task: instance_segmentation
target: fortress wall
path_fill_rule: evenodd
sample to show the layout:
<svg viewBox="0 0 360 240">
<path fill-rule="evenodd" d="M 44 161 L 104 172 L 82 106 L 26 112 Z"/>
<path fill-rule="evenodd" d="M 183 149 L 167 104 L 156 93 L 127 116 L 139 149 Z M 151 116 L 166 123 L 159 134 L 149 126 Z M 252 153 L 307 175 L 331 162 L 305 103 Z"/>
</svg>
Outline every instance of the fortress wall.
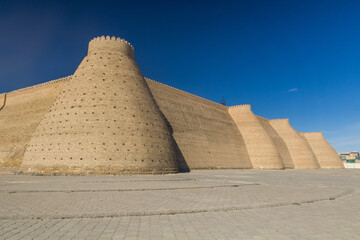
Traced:
<svg viewBox="0 0 360 240">
<path fill-rule="evenodd" d="M 226 168 L 250 168 L 252 167 L 244 141 L 236 125 L 228 113 L 227 107 L 160 83 L 146 78 L 148 84 L 155 99 L 161 110 L 169 122 L 173 131 L 173 135 L 182 156 L 185 161 L 185 165 L 180 165 L 181 168 L 186 168 L 186 164 L 191 169 Z"/>
<path fill-rule="evenodd" d="M 258 119 L 266 131 L 267 133 L 273 141 L 279 152 L 285 168 L 294 168 L 294 164 L 293 164 L 291 156 L 287 147 L 284 141 L 270 124 L 270 120 L 262 117 L 257 116 Z"/>
<path fill-rule="evenodd" d="M 284 165 L 277 147 L 274 142 L 258 119 L 251 110 L 250 105 L 241 105 L 237 106 L 229 107 L 228 110 L 233 119 L 234 120 L 244 139 L 250 158 L 252 164 L 255 169 L 284 169 Z"/>
<path fill-rule="evenodd" d="M 24 173 L 63 174 L 108 174 L 131 173 L 169 173 L 178 171 L 174 142 L 168 124 L 159 109 L 135 61 L 132 46 L 123 39 L 112 37 L 99 37 L 90 41 L 88 54 L 83 60 L 69 82 L 41 121 L 27 147 L 21 169 Z"/>
<path fill-rule="evenodd" d="M 293 129 L 289 123 L 289 119 L 276 119 L 274 120 L 270 120 L 271 125 L 285 142 L 291 156 L 294 166 L 294 168 L 299 169 L 315 169 L 320 167 L 320 166 L 314 153 L 307 142 L 298 132 Z"/>
<path fill-rule="evenodd" d="M 322 133 L 323 132 L 313 132 L 311 133 L 300 133 L 307 141 L 315 154 L 317 158 L 321 168 L 332 169 L 340 169 L 344 168 L 343 164 L 337 153 L 331 145 L 327 142 Z"/>
<path fill-rule="evenodd" d="M 68 82 L 69 77 L 56 80 L 26 88 L 17 90 L 6 94 L 6 103 L 0 111 L 0 167 L 18 167 L 22 161 L 26 146 L 40 121 L 45 114 L 48 111 L 64 85 Z M 2 94 L 0 98 L 0 104 L 1 106 L 5 99 L 5 94 Z"/>
<path fill-rule="evenodd" d="M 108 36 L 90 40 L 88 54 L 72 76 L 21 89 L 0 95 L 0 167 L 18 167 L 21 163 L 21 170 L 26 173 L 61 174 L 168 173 L 192 169 L 233 168 L 275 169 L 294 168 L 302 169 L 320 168 L 344 168 L 335 151 L 324 138 L 321 133 L 298 133 L 290 125 L 287 119 L 271 120 L 255 116 L 251 110 L 250 105 L 227 107 L 166 85 L 144 78 L 134 59 L 134 50 L 130 43 L 122 39 Z"/>
</svg>

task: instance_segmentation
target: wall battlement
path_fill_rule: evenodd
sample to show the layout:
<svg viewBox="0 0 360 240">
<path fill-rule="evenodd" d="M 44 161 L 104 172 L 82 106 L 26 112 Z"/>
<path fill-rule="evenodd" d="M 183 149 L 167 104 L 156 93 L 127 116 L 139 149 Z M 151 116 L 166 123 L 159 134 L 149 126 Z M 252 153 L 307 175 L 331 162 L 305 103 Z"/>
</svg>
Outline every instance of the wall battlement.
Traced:
<svg viewBox="0 0 360 240">
<path fill-rule="evenodd" d="M 278 119 L 270 119 L 269 121 L 274 123 L 278 122 L 282 123 L 280 122 L 284 122 L 287 123 L 285 122 L 289 123 L 289 119 L 287 118 L 280 118 Z"/>
<path fill-rule="evenodd" d="M 93 39 L 89 42 L 88 53 L 88 55 L 104 52 L 118 54 L 122 54 L 134 59 L 134 49 L 132 45 L 124 39 L 122 39 L 118 37 L 117 38 L 113 36 L 112 37 L 108 36 L 100 36 L 102 37 L 97 37 Z"/>
<path fill-rule="evenodd" d="M 195 169 L 250 169 L 318 168 L 317 158 L 322 168 L 341 168 L 341 161 L 334 156 L 334 151 L 320 133 L 299 133 L 290 126 L 289 119 L 280 119 L 270 120 L 255 115 L 251 110 L 251 105 L 247 104 L 228 107 L 156 81 L 144 78 L 134 59 L 134 50 L 131 44 L 123 39 L 107 36 L 93 38 L 89 43 L 88 54 L 83 60 L 73 75 L 7 93 L 0 94 L 0 167 L 19 167 L 23 173 L 58 174 L 101 174 L 170 173 Z"/>
<path fill-rule="evenodd" d="M 19 89 L 6 93 L 9 97 L 15 94 L 18 94 L 24 92 L 33 90 L 39 88 L 47 86 L 52 86 L 50 85 L 55 84 L 59 82 L 66 82 L 70 80 L 72 76 L 73 75 L 69 75 L 69 76 L 64 77 L 53 80 L 46 82 L 31 86 Z"/>
<path fill-rule="evenodd" d="M 229 108 L 230 111 L 230 109 L 234 110 L 238 109 L 237 110 L 247 111 L 251 111 L 251 105 L 249 104 L 243 104 L 239 105 L 236 105 L 227 107 Z"/>
<path fill-rule="evenodd" d="M 323 136 L 323 132 L 303 132 L 302 134 L 305 136 L 313 136 L 322 137 Z"/>
<path fill-rule="evenodd" d="M 172 89 L 176 91 L 182 92 L 183 94 L 198 98 L 200 100 L 210 102 L 208 103 L 219 105 L 219 107 L 228 108 L 228 107 L 221 104 L 201 97 L 185 91 L 171 86 L 154 80 L 144 77 L 145 80 L 149 82 L 151 82 L 158 85 L 166 87 Z"/>
</svg>

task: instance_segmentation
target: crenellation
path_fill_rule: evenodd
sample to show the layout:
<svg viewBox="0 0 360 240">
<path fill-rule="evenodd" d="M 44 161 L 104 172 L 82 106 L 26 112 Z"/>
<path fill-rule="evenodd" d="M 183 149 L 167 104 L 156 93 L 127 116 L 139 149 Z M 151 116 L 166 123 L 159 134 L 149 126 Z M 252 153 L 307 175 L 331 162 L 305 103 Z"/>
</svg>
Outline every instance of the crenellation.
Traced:
<svg viewBox="0 0 360 240">
<path fill-rule="evenodd" d="M 273 122 L 289 122 L 289 119 L 287 118 L 280 118 L 278 119 L 271 119 L 268 121 Z"/>
<path fill-rule="evenodd" d="M 60 82 L 64 81 L 65 82 L 70 80 L 72 76 L 73 75 L 70 75 L 65 77 L 53 80 L 43 83 L 42 83 L 35 85 L 19 89 L 11 91 L 5 94 L 9 95 L 16 94 L 22 92 L 31 90 L 45 86 L 51 85 Z"/>
<path fill-rule="evenodd" d="M 243 168 L 268 169 L 301 168 L 341 168 L 341 161 L 335 157 L 335 151 L 326 141 L 321 132 L 313 133 L 299 133 L 292 128 L 287 118 L 270 120 L 257 116 L 252 112 L 250 103 L 228 107 L 156 81 L 144 78 L 134 59 L 133 46 L 124 39 L 108 35 L 95 37 L 89 41 L 88 53 L 72 75 L 0 95 L 0 167 L 19 167 L 25 173 L 58 174 L 95 174 L 170 173 L 195 169 Z"/>
<path fill-rule="evenodd" d="M 151 79 L 144 77 L 145 80 L 149 82 L 152 82 L 159 85 L 165 86 L 176 91 L 179 91 L 183 93 L 188 95 L 195 96 L 195 95 L 192 94 L 183 90 L 178 89 L 174 87 L 168 85 Z M 214 102 L 210 100 L 197 96 L 196 96 L 198 99 L 202 99 L 203 101 L 207 101 L 213 104 L 219 105 L 219 107 L 228 108 L 228 107 L 216 102 Z"/>
<path fill-rule="evenodd" d="M 241 104 L 239 105 L 230 106 L 227 108 L 232 109 L 237 109 L 245 111 L 251 111 L 251 105 L 249 104 Z"/>
<path fill-rule="evenodd" d="M 117 38 L 113 36 L 112 37 L 108 36 L 100 36 L 102 37 L 97 37 L 93 39 L 89 42 L 89 46 L 88 53 L 89 54 L 100 52 L 108 52 L 112 53 L 123 54 L 128 56 L 133 59 L 134 57 L 134 49 L 132 45 L 124 39 Z"/>
</svg>

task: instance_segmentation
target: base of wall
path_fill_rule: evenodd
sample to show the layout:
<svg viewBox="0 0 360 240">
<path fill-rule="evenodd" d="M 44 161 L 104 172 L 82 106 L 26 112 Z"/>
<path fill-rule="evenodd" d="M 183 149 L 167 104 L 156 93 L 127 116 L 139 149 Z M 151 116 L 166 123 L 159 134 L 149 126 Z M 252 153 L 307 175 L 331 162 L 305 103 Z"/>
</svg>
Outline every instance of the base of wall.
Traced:
<svg viewBox="0 0 360 240">
<path fill-rule="evenodd" d="M 340 166 L 329 166 L 325 167 L 321 167 L 321 169 L 343 169 L 346 167 Z"/>
<path fill-rule="evenodd" d="M 278 168 L 280 167 L 255 167 L 252 169 L 257 170 L 284 170 L 287 168 L 282 167 Z"/>
<path fill-rule="evenodd" d="M 178 173 L 178 169 L 164 169 L 160 170 L 156 169 L 140 169 L 136 168 L 132 169 L 123 169 L 111 166 L 98 166 L 91 168 L 78 167 L 58 166 L 49 167 L 39 166 L 21 166 L 21 167 L 18 173 L 21 174 L 45 175 L 110 175 L 143 174 L 163 174 Z"/>
<path fill-rule="evenodd" d="M 14 158 L 16 159 L 10 158 L 0 158 L 0 168 L 16 168 L 20 167 L 21 164 L 23 159 L 21 158 Z"/>
</svg>

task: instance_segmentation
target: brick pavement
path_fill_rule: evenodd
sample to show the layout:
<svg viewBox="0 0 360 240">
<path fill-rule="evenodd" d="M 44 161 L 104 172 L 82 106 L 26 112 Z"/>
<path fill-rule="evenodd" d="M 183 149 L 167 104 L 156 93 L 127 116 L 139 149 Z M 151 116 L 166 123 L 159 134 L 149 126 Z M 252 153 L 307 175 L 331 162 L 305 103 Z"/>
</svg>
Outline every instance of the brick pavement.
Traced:
<svg viewBox="0 0 360 240">
<path fill-rule="evenodd" d="M 360 171 L 356 170 L 301 170 L 273 171 L 239 170 L 216 170 L 212 171 L 194 171 L 190 173 L 169 175 L 115 176 L 44 176 L 0 175 L 0 239 L 360 239 L 360 195 L 359 191 Z"/>
</svg>

